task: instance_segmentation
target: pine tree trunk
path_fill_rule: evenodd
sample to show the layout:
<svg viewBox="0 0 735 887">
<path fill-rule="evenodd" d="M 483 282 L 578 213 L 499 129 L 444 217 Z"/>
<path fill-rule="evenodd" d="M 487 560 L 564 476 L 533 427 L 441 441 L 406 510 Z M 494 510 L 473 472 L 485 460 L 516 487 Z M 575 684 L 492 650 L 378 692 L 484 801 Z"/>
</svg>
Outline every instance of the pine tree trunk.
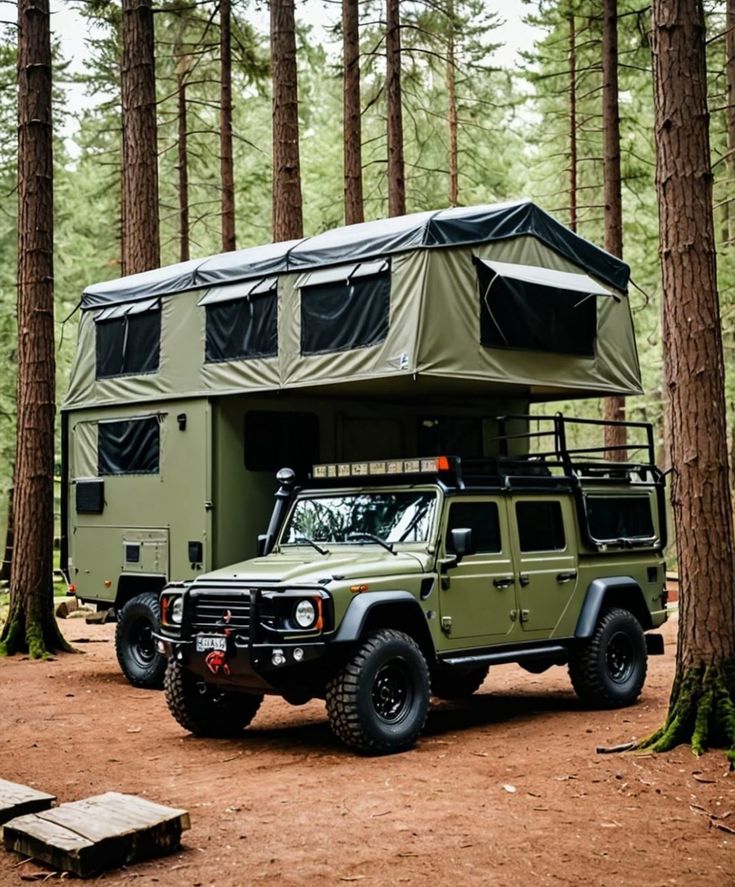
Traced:
<svg viewBox="0 0 735 887">
<path fill-rule="evenodd" d="M 18 0 L 18 300 L 17 305 L 18 341 L 17 438 L 13 510 L 15 529 L 9 615 L 3 631 L 0 651 L 7 653 L 28 650 L 34 659 L 68 647 L 59 632 L 53 613 L 53 548 L 54 516 L 53 499 L 55 380 L 53 278 L 53 212 L 52 89 L 49 0 Z"/>
<path fill-rule="evenodd" d="M 232 114 L 233 116 L 232 93 L 231 19 L 231 0 L 220 0 L 220 37 L 221 71 L 220 126 L 221 213 L 222 251 L 233 251 L 236 247 L 235 196 L 234 181 Z"/>
<path fill-rule="evenodd" d="M 358 0 L 342 0 L 343 54 L 343 107 L 345 224 L 359 223 L 364 221 L 362 177 L 361 125 L 359 25 Z"/>
<path fill-rule="evenodd" d="M 302 238 L 303 232 L 299 147 L 298 95 L 295 32 L 294 0 L 271 0 L 271 57 L 273 92 L 273 241 L 279 241 Z"/>
<path fill-rule="evenodd" d="M 622 215 L 618 70 L 617 0 L 603 0 L 602 66 L 603 124 L 604 229 L 604 244 L 607 251 L 623 259 L 623 238 Z M 608 456 L 619 461 L 625 461 L 628 453 L 624 448 L 627 442 L 626 427 L 609 425 L 604 428 L 605 446 L 621 448 L 610 452 Z M 621 396 L 611 396 L 603 399 L 602 409 L 603 419 L 615 421 L 626 420 L 625 399 Z"/>
<path fill-rule="evenodd" d="M 403 215 L 406 211 L 405 170 L 403 145 L 401 69 L 400 0 L 387 0 L 386 15 L 386 91 L 387 115 L 388 173 L 389 216 Z"/>
<path fill-rule="evenodd" d="M 569 206 L 570 228 L 576 232 L 578 223 L 577 210 L 577 194 L 578 188 L 577 177 L 577 104 L 576 69 L 576 31 L 575 18 L 572 13 L 568 18 L 569 30 L 569 135 Z"/>
<path fill-rule="evenodd" d="M 726 7 L 725 58 L 726 92 L 726 114 L 727 148 L 728 153 L 726 166 L 728 183 L 726 193 L 730 196 L 735 185 L 735 0 L 727 0 Z M 735 207 L 731 199 L 725 206 L 728 223 L 728 242 L 732 244 L 735 240 Z"/>
<path fill-rule="evenodd" d="M 189 260 L 190 256 L 189 203 L 188 160 L 188 134 L 187 83 L 189 72 L 189 57 L 185 55 L 179 46 L 177 50 L 177 87 L 178 157 L 177 162 L 178 184 L 179 220 L 179 260 L 183 262 Z"/>
<path fill-rule="evenodd" d="M 448 100 L 449 161 L 449 202 L 451 206 L 457 206 L 459 202 L 458 167 L 458 118 L 456 88 L 455 48 L 455 33 L 454 0 L 448 0 L 447 7 L 448 30 L 447 39 L 447 55 L 446 84 Z"/>
<path fill-rule="evenodd" d="M 13 541 L 14 533 L 13 501 L 14 493 L 14 488 L 12 485 L 8 492 L 8 503 L 6 533 L 4 555 L 2 565 L 0 569 L 0 580 L 10 583 L 12 572 Z"/>
<path fill-rule="evenodd" d="M 657 167 L 656 180 L 660 215 L 663 304 L 664 373 L 667 390 L 673 471 L 672 501 L 677 541 L 681 594 L 675 681 L 666 724 L 645 742 L 646 747 L 663 750 L 687 741 L 698 755 L 706 745 L 724 745 L 735 762 L 735 619 L 733 527 L 728 471 L 722 339 L 717 285 L 706 81 L 704 13 L 701 0 L 654 0 L 652 29 Z"/>
<path fill-rule="evenodd" d="M 122 0 L 122 64 L 121 68 L 122 138 L 123 239 L 122 268 L 123 274 L 136 273 L 160 266 L 160 251 L 158 205 L 157 135 L 153 13 L 151 0 Z"/>
</svg>

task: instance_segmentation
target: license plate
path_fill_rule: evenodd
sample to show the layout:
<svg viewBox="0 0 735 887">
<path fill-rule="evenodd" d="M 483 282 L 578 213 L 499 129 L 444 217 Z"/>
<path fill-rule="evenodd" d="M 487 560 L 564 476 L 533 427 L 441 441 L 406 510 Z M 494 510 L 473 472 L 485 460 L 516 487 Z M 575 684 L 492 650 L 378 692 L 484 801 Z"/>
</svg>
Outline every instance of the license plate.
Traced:
<svg viewBox="0 0 735 887">
<path fill-rule="evenodd" d="M 226 652 L 227 644 L 227 639 L 223 636 L 203 636 L 199 635 L 196 638 L 195 648 L 197 652 L 204 652 L 215 651 Z"/>
</svg>

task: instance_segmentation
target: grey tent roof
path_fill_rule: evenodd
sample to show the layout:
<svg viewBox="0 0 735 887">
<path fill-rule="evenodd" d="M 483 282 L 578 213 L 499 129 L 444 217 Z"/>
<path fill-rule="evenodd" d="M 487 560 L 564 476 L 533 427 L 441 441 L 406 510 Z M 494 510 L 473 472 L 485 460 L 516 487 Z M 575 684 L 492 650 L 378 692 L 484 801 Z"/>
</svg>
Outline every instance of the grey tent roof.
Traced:
<svg viewBox="0 0 735 887">
<path fill-rule="evenodd" d="M 581 268 L 621 291 L 626 290 L 630 271 L 625 263 L 571 231 L 529 200 L 472 207 L 461 207 L 417 213 L 332 229 L 312 237 L 249 248 L 185 262 L 89 286 L 82 296 L 82 307 L 86 309 L 139 300 L 244 280 L 252 277 L 314 269 L 337 263 L 369 259 L 414 249 L 472 245 L 524 235 L 532 235 Z"/>
</svg>

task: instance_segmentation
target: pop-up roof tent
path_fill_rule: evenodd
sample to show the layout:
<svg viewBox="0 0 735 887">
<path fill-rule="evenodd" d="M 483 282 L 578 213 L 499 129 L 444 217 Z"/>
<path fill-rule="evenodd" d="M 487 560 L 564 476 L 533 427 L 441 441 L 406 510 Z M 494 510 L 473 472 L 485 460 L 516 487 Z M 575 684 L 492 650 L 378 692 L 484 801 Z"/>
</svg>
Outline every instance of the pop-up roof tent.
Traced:
<svg viewBox="0 0 735 887">
<path fill-rule="evenodd" d="M 301 388 L 391 396 L 428 393 L 523 397 L 533 400 L 640 393 L 640 374 L 626 289 L 630 270 L 624 263 L 570 231 L 528 200 L 522 202 L 421 213 L 339 228 L 310 238 L 246 249 L 162 268 L 89 287 L 83 294 L 77 353 L 65 407 L 170 397 Z"/>
</svg>

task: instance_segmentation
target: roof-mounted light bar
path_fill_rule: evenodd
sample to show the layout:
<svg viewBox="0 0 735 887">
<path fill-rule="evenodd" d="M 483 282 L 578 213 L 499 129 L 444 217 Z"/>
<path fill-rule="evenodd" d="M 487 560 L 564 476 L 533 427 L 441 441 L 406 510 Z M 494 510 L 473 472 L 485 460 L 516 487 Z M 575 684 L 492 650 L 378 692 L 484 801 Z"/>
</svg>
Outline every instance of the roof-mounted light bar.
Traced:
<svg viewBox="0 0 735 887">
<path fill-rule="evenodd" d="M 312 477 L 316 479 L 335 479 L 374 476 L 390 476 L 410 474 L 433 474 L 451 470 L 451 459 L 445 455 L 436 457 L 353 462 L 347 463 L 330 463 L 313 466 Z"/>
</svg>

